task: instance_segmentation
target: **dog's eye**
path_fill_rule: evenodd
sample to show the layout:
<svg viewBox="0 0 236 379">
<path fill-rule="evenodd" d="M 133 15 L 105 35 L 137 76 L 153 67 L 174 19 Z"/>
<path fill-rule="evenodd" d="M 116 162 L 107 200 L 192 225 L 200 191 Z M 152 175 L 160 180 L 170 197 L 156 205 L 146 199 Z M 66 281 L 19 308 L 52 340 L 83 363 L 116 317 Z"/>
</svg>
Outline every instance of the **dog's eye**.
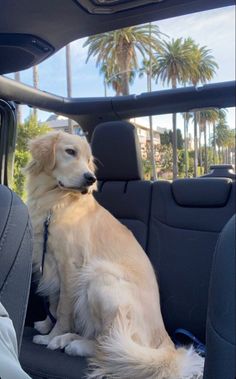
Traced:
<svg viewBox="0 0 236 379">
<path fill-rule="evenodd" d="M 72 156 L 76 156 L 76 151 L 73 149 L 69 149 L 69 148 L 65 150 L 66 153 Z"/>
</svg>

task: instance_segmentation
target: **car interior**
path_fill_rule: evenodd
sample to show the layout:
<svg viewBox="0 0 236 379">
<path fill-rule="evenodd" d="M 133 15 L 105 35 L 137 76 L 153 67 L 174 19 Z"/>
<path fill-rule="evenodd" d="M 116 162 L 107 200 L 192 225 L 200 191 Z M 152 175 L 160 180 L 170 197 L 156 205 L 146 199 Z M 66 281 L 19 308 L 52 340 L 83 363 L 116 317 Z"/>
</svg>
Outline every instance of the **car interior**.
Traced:
<svg viewBox="0 0 236 379">
<path fill-rule="evenodd" d="M 33 323 L 46 317 L 42 299 L 36 293 L 36 280 L 31 271 L 33 237 L 27 207 L 11 189 L 12 170 L 17 129 L 16 104 L 24 104 L 63 115 L 77 121 L 86 133 L 97 161 L 98 190 L 93 194 L 98 202 L 130 229 L 147 254 L 156 272 L 160 289 L 161 309 L 167 331 L 173 339 L 177 328 L 183 328 L 189 331 L 207 346 L 203 379 L 234 379 L 236 374 L 235 361 L 236 333 L 235 316 L 235 200 L 235 173 L 232 165 L 212 165 L 208 174 L 195 178 L 177 179 L 171 182 L 166 180 L 145 181 L 136 130 L 129 120 L 134 117 L 189 111 L 193 109 L 235 107 L 235 81 L 209 84 L 197 88 L 192 86 L 119 97 L 89 97 L 69 98 L 42 91 L 15 81 L 4 76 L 0 77 L 0 299 L 13 321 L 17 336 L 20 361 L 23 368 L 33 379 L 82 379 L 86 372 L 87 364 L 84 358 L 68 356 L 62 351 L 52 351 L 31 341 L 35 332 Z M 187 1 L 182 0 L 42 0 L 2 0 L 0 15 L 0 75 L 27 69 L 45 60 L 68 43 L 76 39 L 125 27 L 187 14 L 234 5 L 232 0 Z"/>
</svg>

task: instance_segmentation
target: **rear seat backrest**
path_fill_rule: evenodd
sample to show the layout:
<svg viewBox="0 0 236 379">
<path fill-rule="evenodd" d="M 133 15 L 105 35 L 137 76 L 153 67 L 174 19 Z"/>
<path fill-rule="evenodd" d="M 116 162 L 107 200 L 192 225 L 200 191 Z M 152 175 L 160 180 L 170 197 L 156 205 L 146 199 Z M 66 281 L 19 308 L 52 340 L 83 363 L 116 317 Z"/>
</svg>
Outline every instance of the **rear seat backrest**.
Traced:
<svg viewBox="0 0 236 379">
<path fill-rule="evenodd" d="M 143 181 L 142 167 L 139 144 L 135 127 L 130 123 L 123 121 L 117 121 L 115 122 L 108 122 L 100 124 L 96 127 L 92 137 L 91 145 L 97 168 L 98 192 L 93 193 L 98 202 L 112 213 L 118 219 L 130 229 L 143 248 L 146 249 L 147 243 L 149 217 L 151 197 L 151 182 Z"/>
<path fill-rule="evenodd" d="M 151 260 L 157 273 L 160 289 L 162 313 L 168 331 L 171 336 L 177 327 L 187 329 L 203 341 L 205 340 L 205 330 L 208 296 L 208 288 L 213 254 L 218 236 L 224 226 L 235 211 L 235 184 L 231 179 L 223 178 L 199 178 L 197 179 L 183 179 L 177 180 L 172 183 L 164 181 L 157 182 L 153 184 L 152 202 L 148 251 Z"/>
</svg>

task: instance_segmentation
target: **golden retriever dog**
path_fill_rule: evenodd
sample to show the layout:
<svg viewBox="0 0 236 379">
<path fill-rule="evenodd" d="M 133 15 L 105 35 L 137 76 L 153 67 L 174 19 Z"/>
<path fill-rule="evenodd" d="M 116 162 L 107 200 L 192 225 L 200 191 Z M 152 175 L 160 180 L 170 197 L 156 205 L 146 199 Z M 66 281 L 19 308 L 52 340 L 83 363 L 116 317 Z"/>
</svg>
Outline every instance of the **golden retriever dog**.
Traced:
<svg viewBox="0 0 236 379">
<path fill-rule="evenodd" d="M 52 324 L 48 316 L 45 321 L 35 322 L 35 327 L 41 334 L 34 336 L 34 343 L 47 345 L 49 349 L 65 349 L 66 354 L 90 357 L 87 378 L 140 379 L 181 379 L 200 378 L 202 374 L 203 360 L 193 349 L 176 348 L 165 330 L 160 308 L 158 284 L 152 266 L 147 256 L 130 231 L 117 220 L 93 198 L 92 192 L 96 187 L 96 180 L 93 159 L 90 147 L 85 138 L 61 132 L 51 132 L 30 142 L 32 158 L 26 169 L 27 177 L 28 205 L 34 230 L 34 267 L 37 271 L 41 265 L 44 239 L 44 222 L 50 213 L 51 217 L 43 272 L 38 289 L 39 293 L 49 298 L 51 313 L 56 317 L 56 325 Z"/>
</svg>

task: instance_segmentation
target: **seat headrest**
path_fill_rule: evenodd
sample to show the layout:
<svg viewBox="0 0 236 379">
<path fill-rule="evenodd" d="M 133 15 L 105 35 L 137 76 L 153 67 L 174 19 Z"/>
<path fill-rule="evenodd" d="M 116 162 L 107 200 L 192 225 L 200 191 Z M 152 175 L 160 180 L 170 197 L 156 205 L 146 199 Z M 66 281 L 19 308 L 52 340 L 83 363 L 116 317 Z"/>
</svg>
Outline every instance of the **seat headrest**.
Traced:
<svg viewBox="0 0 236 379">
<path fill-rule="evenodd" d="M 92 151 L 95 158 L 95 163 L 97 167 L 97 176 L 98 180 L 107 181 L 105 180 L 115 181 L 138 180 L 143 178 L 142 166 L 139 142 L 138 139 L 135 127 L 131 124 L 125 121 L 116 121 L 112 122 L 107 122 L 99 124 L 94 131 L 91 142 Z"/>
<path fill-rule="evenodd" d="M 172 190 L 175 200 L 179 205 L 189 207 L 220 207 L 224 206 L 227 202 L 231 189 L 232 184 L 232 180 L 227 178 L 197 178 L 195 179 L 179 179 L 175 180 L 172 184 Z"/>
</svg>

